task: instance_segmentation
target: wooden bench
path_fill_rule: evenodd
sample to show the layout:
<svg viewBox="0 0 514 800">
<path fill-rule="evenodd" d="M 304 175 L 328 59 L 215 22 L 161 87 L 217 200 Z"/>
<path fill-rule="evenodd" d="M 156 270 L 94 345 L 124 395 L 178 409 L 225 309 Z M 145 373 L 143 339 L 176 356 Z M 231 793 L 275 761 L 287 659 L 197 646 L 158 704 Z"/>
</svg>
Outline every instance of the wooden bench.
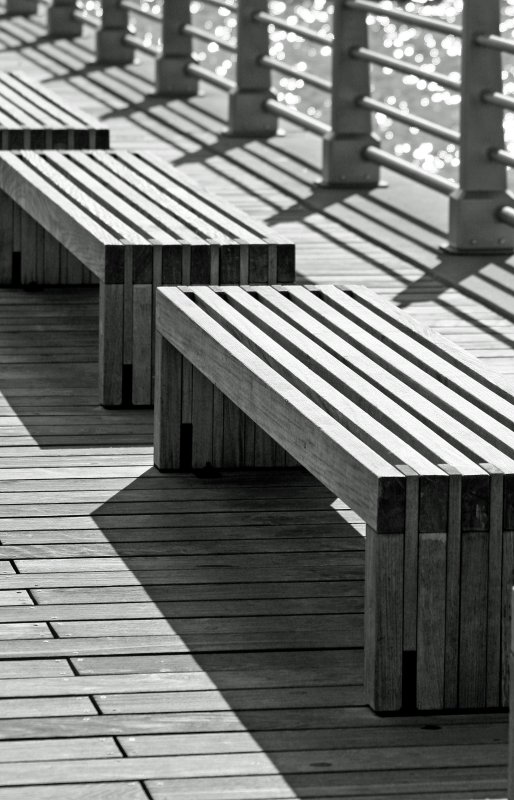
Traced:
<svg viewBox="0 0 514 800">
<path fill-rule="evenodd" d="M 510 597 L 514 557 L 514 394 L 501 378 L 487 372 L 479 361 L 363 288 L 326 286 L 287 286 L 279 287 L 185 287 L 157 289 L 156 330 L 155 464 L 164 470 L 204 466 L 207 462 L 219 468 L 285 465 L 296 459 L 366 522 L 365 682 L 368 701 L 375 710 L 489 708 L 507 705 Z"/>
<path fill-rule="evenodd" d="M 92 149 L 109 147 L 109 131 L 92 117 L 67 105 L 55 94 L 22 72 L 0 72 L 0 150 L 39 149 Z"/>
<path fill-rule="evenodd" d="M 0 283 L 53 284 L 68 282 L 71 256 L 75 282 L 89 282 L 91 272 L 100 284 L 100 402 L 106 406 L 152 404 L 153 387 L 153 330 L 154 288 L 159 284 L 271 283 L 294 280 L 294 246 L 224 201 L 212 196 L 153 154 L 102 151 L 0 153 Z"/>
</svg>

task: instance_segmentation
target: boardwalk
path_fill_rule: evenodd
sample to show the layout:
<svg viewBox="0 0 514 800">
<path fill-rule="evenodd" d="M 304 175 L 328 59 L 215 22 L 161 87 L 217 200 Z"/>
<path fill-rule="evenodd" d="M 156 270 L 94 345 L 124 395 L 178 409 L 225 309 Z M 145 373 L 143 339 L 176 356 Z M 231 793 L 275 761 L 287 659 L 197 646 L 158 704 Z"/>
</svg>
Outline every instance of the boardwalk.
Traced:
<svg viewBox="0 0 514 800">
<path fill-rule="evenodd" d="M 0 290 L 0 506 L 0 693 L 0 800 L 183 800 L 272 800 L 399 797 L 409 800 L 506 797 L 506 720 L 503 714 L 379 718 L 362 704 L 363 542 L 360 520 L 304 472 L 207 475 L 160 475 L 152 467 L 152 421 L 150 411 L 105 412 L 96 403 L 97 297 L 94 287 L 34 291 Z M 507 373 L 513 372 L 512 264 L 478 259 L 451 259 L 436 248 L 444 237 L 443 200 L 392 176 L 390 188 L 365 196 L 313 188 L 318 142 L 299 132 L 267 143 L 220 139 L 226 100 L 216 92 L 186 103 L 151 98 L 150 64 L 100 71 L 92 66 L 87 42 L 48 41 L 38 20 L 10 19 L 0 25 L 0 68 L 28 67 L 69 98 L 113 125 L 115 145 L 156 149 L 208 186 L 299 242 L 299 264 L 303 280 L 365 282 Z"/>
</svg>

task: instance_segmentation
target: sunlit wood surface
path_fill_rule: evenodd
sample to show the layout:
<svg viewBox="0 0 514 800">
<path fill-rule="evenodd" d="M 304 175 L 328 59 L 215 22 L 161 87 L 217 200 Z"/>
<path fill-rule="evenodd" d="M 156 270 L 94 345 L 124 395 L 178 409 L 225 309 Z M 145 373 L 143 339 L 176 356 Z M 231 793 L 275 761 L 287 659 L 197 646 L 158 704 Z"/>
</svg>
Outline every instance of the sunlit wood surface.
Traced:
<svg viewBox="0 0 514 800">
<path fill-rule="evenodd" d="M 336 798 L 505 798 L 506 774 L 506 716 L 501 714 L 377 718 L 362 702 L 363 537 L 357 518 L 304 472 L 160 476 L 152 467 L 152 419 L 149 411 L 105 412 L 96 402 L 97 296 L 91 287 L 38 291 L 0 290 L 0 583 L 0 800 L 172 800 L 292 800 Z M 391 175 L 390 186 L 365 196 L 315 187 L 319 142 L 300 132 L 268 142 L 240 142 L 218 137 L 224 126 L 225 97 L 211 91 L 189 102 L 152 98 L 151 64 L 101 70 L 93 67 L 89 41 L 46 41 L 41 20 L 14 18 L 0 22 L 0 67 L 29 69 L 67 97 L 112 125 L 114 145 L 157 150 L 201 182 L 296 240 L 302 280 L 366 283 L 507 373 L 513 371 L 512 264 L 498 260 L 451 258 L 437 250 L 444 237 L 445 199 Z"/>
</svg>

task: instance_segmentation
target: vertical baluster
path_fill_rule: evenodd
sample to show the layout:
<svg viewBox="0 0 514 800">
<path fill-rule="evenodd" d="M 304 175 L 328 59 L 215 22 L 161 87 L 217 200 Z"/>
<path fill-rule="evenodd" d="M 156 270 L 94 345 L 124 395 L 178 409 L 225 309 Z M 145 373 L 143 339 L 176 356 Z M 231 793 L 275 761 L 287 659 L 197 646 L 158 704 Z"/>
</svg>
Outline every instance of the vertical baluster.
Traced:
<svg viewBox="0 0 514 800">
<path fill-rule="evenodd" d="M 81 22 L 74 17 L 75 7 L 75 0 L 53 0 L 52 5 L 48 8 L 47 15 L 47 21 L 48 35 L 51 37 L 73 37 L 81 35 Z"/>
<path fill-rule="evenodd" d="M 189 0 L 163 0 L 163 13 L 162 34 L 163 52 L 157 63 L 156 71 L 157 93 L 162 95 L 186 97 L 195 95 L 197 91 L 197 79 L 187 74 L 187 66 L 190 62 L 192 57 L 192 40 L 181 33 L 182 26 L 190 22 L 190 15 Z"/>
<path fill-rule="evenodd" d="M 379 178 L 379 166 L 366 160 L 363 154 L 366 147 L 370 145 L 377 145 L 378 139 L 372 132 L 372 113 L 356 104 L 359 98 L 370 93 L 369 65 L 365 62 L 351 57 L 351 52 L 355 48 L 367 45 L 367 29 L 366 16 L 361 11 L 346 7 L 345 0 L 336 0 L 334 6 L 332 68 L 332 90 L 331 133 L 325 136 L 323 144 L 323 182 L 329 184 L 368 187 L 377 186 Z"/>
<path fill-rule="evenodd" d="M 514 248 L 514 229 L 498 220 L 497 211 L 502 205 L 513 204 L 513 199 L 506 191 L 506 167 L 491 160 L 489 156 L 490 151 L 504 147 L 503 112 L 501 108 L 484 102 L 483 95 L 489 91 L 502 91 L 501 53 L 477 43 L 477 36 L 487 34 L 498 34 L 500 13 L 498 0 L 465 0 L 463 11 L 462 61 L 461 156 L 459 187 L 450 198 L 449 249 L 456 252 L 505 251 Z"/>
<path fill-rule="evenodd" d="M 265 110 L 264 103 L 270 98 L 271 74 L 267 67 L 260 64 L 260 58 L 268 53 L 268 27 L 256 21 L 255 16 L 258 12 L 267 12 L 267 0 L 240 0 L 238 8 L 238 46 L 236 70 L 236 79 L 237 87 L 230 93 L 229 104 L 229 134 L 237 136 L 260 137 L 264 138 L 272 136 L 276 133 L 277 119 Z"/>
<path fill-rule="evenodd" d="M 102 26 L 96 36 L 96 42 L 97 62 L 104 64 L 115 64 L 119 65 L 131 63 L 133 59 L 133 49 L 124 42 L 124 37 L 127 32 L 128 24 L 128 11 L 121 4 L 119 0 L 103 0 L 102 7 Z"/>
</svg>

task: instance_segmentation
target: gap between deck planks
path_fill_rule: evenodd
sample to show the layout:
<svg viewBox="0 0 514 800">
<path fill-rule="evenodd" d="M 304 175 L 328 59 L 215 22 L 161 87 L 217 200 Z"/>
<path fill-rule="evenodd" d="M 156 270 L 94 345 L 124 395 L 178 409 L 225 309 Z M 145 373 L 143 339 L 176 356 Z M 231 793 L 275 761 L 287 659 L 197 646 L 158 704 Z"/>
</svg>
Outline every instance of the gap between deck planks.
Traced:
<svg viewBox="0 0 514 800">
<path fill-rule="evenodd" d="M 69 288 L 34 294 L 0 290 L 0 567 L 3 588 L 0 609 L 0 761 L 0 800 L 139 800 L 149 795 L 155 800 L 230 800 L 383 797 L 423 800 L 504 797 L 506 781 L 506 715 L 485 714 L 379 718 L 362 705 L 362 532 L 352 512 L 338 505 L 305 474 L 226 475 L 222 480 L 160 475 L 152 469 L 150 413 L 109 414 L 98 407 L 94 387 L 96 344 L 96 290 Z M 363 196 L 313 188 L 319 144 L 311 137 L 297 134 L 269 142 L 218 142 L 226 100 L 215 92 L 189 102 L 144 101 L 151 90 L 149 62 L 125 68 L 91 69 L 87 41 L 39 41 L 45 29 L 41 18 L 1 20 L 0 68 L 31 68 L 71 102 L 77 102 L 112 125 L 114 146 L 153 147 L 217 193 L 297 240 L 301 275 L 311 280 L 362 282 L 378 290 L 506 373 L 513 372 L 510 262 L 443 259 L 436 249 L 444 234 L 442 202 L 430 192 L 390 175 L 390 189 Z"/>
</svg>

